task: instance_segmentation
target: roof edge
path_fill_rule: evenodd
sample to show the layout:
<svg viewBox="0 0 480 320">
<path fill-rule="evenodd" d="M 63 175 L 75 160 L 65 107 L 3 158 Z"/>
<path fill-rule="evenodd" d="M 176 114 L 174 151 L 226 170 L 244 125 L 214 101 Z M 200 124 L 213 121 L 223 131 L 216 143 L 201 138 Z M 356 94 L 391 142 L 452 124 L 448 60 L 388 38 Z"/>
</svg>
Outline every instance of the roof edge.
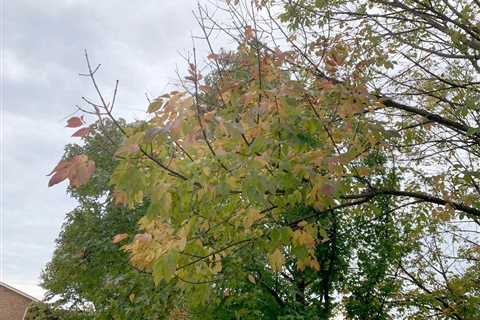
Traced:
<svg viewBox="0 0 480 320">
<path fill-rule="evenodd" d="M 40 300 L 21 291 L 1 281 L 0 282 L 0 286 L 2 286 L 24 297 L 35 302 L 40 302 Z"/>
</svg>

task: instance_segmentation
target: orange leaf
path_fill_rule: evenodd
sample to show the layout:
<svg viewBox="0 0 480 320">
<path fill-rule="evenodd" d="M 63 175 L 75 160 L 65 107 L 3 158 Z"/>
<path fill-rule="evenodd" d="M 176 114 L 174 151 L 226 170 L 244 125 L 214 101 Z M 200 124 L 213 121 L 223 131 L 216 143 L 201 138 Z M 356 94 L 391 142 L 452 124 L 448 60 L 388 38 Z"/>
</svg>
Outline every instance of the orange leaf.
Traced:
<svg viewBox="0 0 480 320">
<path fill-rule="evenodd" d="M 119 242 L 120 242 L 128 237 L 128 234 L 126 233 L 121 233 L 123 234 L 118 234 L 113 237 L 112 239 L 112 243 L 115 244 Z"/>
<path fill-rule="evenodd" d="M 212 60 L 216 60 L 220 57 L 218 55 L 214 53 L 210 53 L 207 57 L 208 59 Z"/>
<path fill-rule="evenodd" d="M 128 200 L 127 194 L 123 191 L 119 190 L 114 190 L 112 195 L 114 200 L 114 204 L 117 206 L 123 205 L 127 204 Z"/>
<path fill-rule="evenodd" d="M 253 39 L 253 31 L 252 27 L 248 25 L 249 26 L 246 26 L 244 34 L 245 38 L 247 41 L 251 39 L 252 37 Z"/>
</svg>

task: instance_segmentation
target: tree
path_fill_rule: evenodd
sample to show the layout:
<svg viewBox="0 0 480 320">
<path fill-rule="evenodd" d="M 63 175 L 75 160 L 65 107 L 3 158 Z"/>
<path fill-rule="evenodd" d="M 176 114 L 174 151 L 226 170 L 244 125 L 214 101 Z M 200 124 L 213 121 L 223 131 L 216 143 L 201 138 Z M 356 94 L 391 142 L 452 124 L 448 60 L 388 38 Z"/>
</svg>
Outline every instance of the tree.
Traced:
<svg viewBox="0 0 480 320">
<path fill-rule="evenodd" d="M 150 276 L 133 268 L 128 262 L 128 255 L 118 250 L 117 244 L 111 243 L 122 239 L 113 237 L 121 232 L 135 232 L 137 220 L 146 213 L 146 206 L 129 209 L 115 206 L 111 198 L 109 180 L 116 163 L 113 154 L 121 141 L 122 135 L 112 122 L 106 121 L 102 123 L 98 122 L 91 127 L 83 145 L 71 144 L 66 147 L 64 159 L 69 159 L 82 154 L 95 161 L 96 170 L 87 184 L 79 188 L 69 190 L 70 195 L 79 202 L 79 206 L 67 215 L 61 232 L 57 240 L 57 246 L 52 258 L 42 274 L 42 285 L 48 292 L 48 299 L 52 301 L 51 314 L 65 308 L 81 311 L 80 315 L 64 313 L 61 319 L 75 319 L 74 315 L 83 319 L 164 319 L 168 314 L 167 309 L 173 309 L 172 297 L 174 292 L 167 284 L 157 289 L 152 282 Z"/>
<path fill-rule="evenodd" d="M 179 290 L 188 317 L 205 319 L 216 316 L 212 309 L 225 311 L 223 318 L 283 318 L 324 319 L 341 314 L 353 319 L 426 318 L 476 319 L 480 308 L 478 278 L 479 244 L 475 227 L 480 219 L 479 180 L 478 47 L 480 33 L 476 18 L 480 5 L 475 1 L 357 1 L 262 1 L 251 6 L 236 2 L 229 6 L 236 32 L 223 28 L 239 44 L 235 53 L 213 52 L 210 33 L 222 27 L 201 6 L 197 16 L 211 51 L 207 65 L 213 67 L 214 81 L 204 81 L 194 49 L 183 91 L 173 91 L 150 102 L 147 119 L 125 128 L 113 116 L 114 99 L 109 105 L 96 84 L 95 73 L 87 54 L 88 76 L 96 88 L 100 102 L 86 101 L 93 111 L 84 111 L 113 122 L 125 137 L 116 155 L 121 157 L 111 177 L 115 202 L 134 208 L 148 205 L 147 214 L 139 220 L 140 230 L 122 249 L 130 253 L 130 261 L 135 268 L 152 274 L 155 284 L 167 282 Z M 52 184 L 69 177 L 72 186 L 82 185 L 94 171 L 88 156 L 62 161 L 53 172 Z M 262 308 L 251 296 L 259 291 L 276 301 L 275 308 Z M 229 313 L 224 303 L 241 306 Z M 224 61 L 234 57 L 235 63 L 226 69 Z M 285 42 L 277 45 L 278 34 Z M 279 21 L 273 12 L 281 12 Z"/>
<path fill-rule="evenodd" d="M 415 255 L 399 261 L 399 275 L 404 278 L 403 289 L 409 293 L 402 297 L 407 305 L 418 308 L 418 317 L 427 317 L 437 313 L 456 319 L 473 319 L 478 317 L 478 288 L 470 273 L 478 268 L 478 261 L 474 253 L 478 250 L 477 215 L 478 202 L 473 199 L 478 197 L 478 103 L 474 102 L 478 96 L 478 45 L 479 33 L 477 17 L 480 9 L 478 1 L 296 1 L 283 3 L 285 10 L 281 18 L 298 37 L 306 27 L 311 31 L 309 40 L 299 37 L 290 44 L 300 53 L 303 48 L 302 58 L 313 67 L 322 57 L 314 52 L 328 52 L 328 47 L 334 47 L 337 40 L 349 44 L 356 62 L 368 62 L 371 66 L 363 70 L 370 93 L 383 102 L 381 119 L 390 121 L 384 128 L 399 132 L 399 137 L 388 143 L 395 153 L 391 162 L 409 179 L 403 183 L 405 189 L 427 193 L 427 198 L 415 192 L 394 192 L 398 196 L 413 198 L 414 206 L 410 212 L 426 210 L 414 201 L 445 205 L 445 209 L 433 208 L 426 219 L 432 224 L 425 232 Z M 333 28 L 336 38 L 321 43 L 322 28 Z M 341 81 L 340 72 L 329 76 Z"/>
</svg>

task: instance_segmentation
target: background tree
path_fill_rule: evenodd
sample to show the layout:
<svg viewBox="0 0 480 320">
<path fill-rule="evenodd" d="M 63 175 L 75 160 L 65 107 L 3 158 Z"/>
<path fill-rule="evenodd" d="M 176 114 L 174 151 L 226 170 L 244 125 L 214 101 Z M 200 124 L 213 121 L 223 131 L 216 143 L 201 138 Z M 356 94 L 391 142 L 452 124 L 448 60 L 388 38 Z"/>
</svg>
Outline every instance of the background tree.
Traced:
<svg viewBox="0 0 480 320">
<path fill-rule="evenodd" d="M 62 230 L 57 240 L 57 246 L 52 258 L 42 274 L 42 285 L 48 292 L 47 298 L 52 300 L 53 306 L 57 305 L 61 308 L 83 311 L 83 318 L 108 319 L 164 319 L 170 313 L 164 310 L 174 308 L 171 298 L 175 291 L 166 284 L 156 288 L 149 275 L 134 269 L 128 262 L 128 255 L 120 250 L 111 240 L 118 241 L 122 239 L 113 237 L 122 232 L 135 232 L 137 222 L 146 212 L 146 205 L 131 209 L 115 206 L 110 193 L 109 179 L 116 164 L 113 154 L 122 140 L 122 135 L 110 120 L 96 123 L 90 127 L 89 133 L 85 136 L 83 145 L 76 144 L 66 145 L 64 158 L 69 159 L 81 154 L 86 155 L 96 163 L 96 170 L 88 183 L 79 188 L 69 189 L 69 194 L 79 202 L 77 208 L 67 214 Z M 94 310 L 94 315 L 85 314 L 89 310 Z M 68 313 L 61 317 L 66 318 Z M 118 121 L 124 125 L 124 121 Z"/>
</svg>

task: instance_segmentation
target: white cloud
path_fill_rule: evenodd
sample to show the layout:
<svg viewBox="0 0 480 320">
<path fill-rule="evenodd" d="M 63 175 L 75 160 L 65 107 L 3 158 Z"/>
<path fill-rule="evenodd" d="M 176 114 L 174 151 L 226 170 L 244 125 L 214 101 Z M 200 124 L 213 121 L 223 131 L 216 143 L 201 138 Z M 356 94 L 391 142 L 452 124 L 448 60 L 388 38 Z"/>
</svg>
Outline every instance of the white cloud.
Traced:
<svg viewBox="0 0 480 320">
<path fill-rule="evenodd" d="M 24 81 L 28 78 L 29 72 L 28 73 L 29 68 L 15 55 L 15 53 L 7 49 L 4 49 L 4 54 L 7 60 L 6 63 L 6 67 L 4 71 L 5 81 L 10 82 L 19 82 Z"/>
</svg>

